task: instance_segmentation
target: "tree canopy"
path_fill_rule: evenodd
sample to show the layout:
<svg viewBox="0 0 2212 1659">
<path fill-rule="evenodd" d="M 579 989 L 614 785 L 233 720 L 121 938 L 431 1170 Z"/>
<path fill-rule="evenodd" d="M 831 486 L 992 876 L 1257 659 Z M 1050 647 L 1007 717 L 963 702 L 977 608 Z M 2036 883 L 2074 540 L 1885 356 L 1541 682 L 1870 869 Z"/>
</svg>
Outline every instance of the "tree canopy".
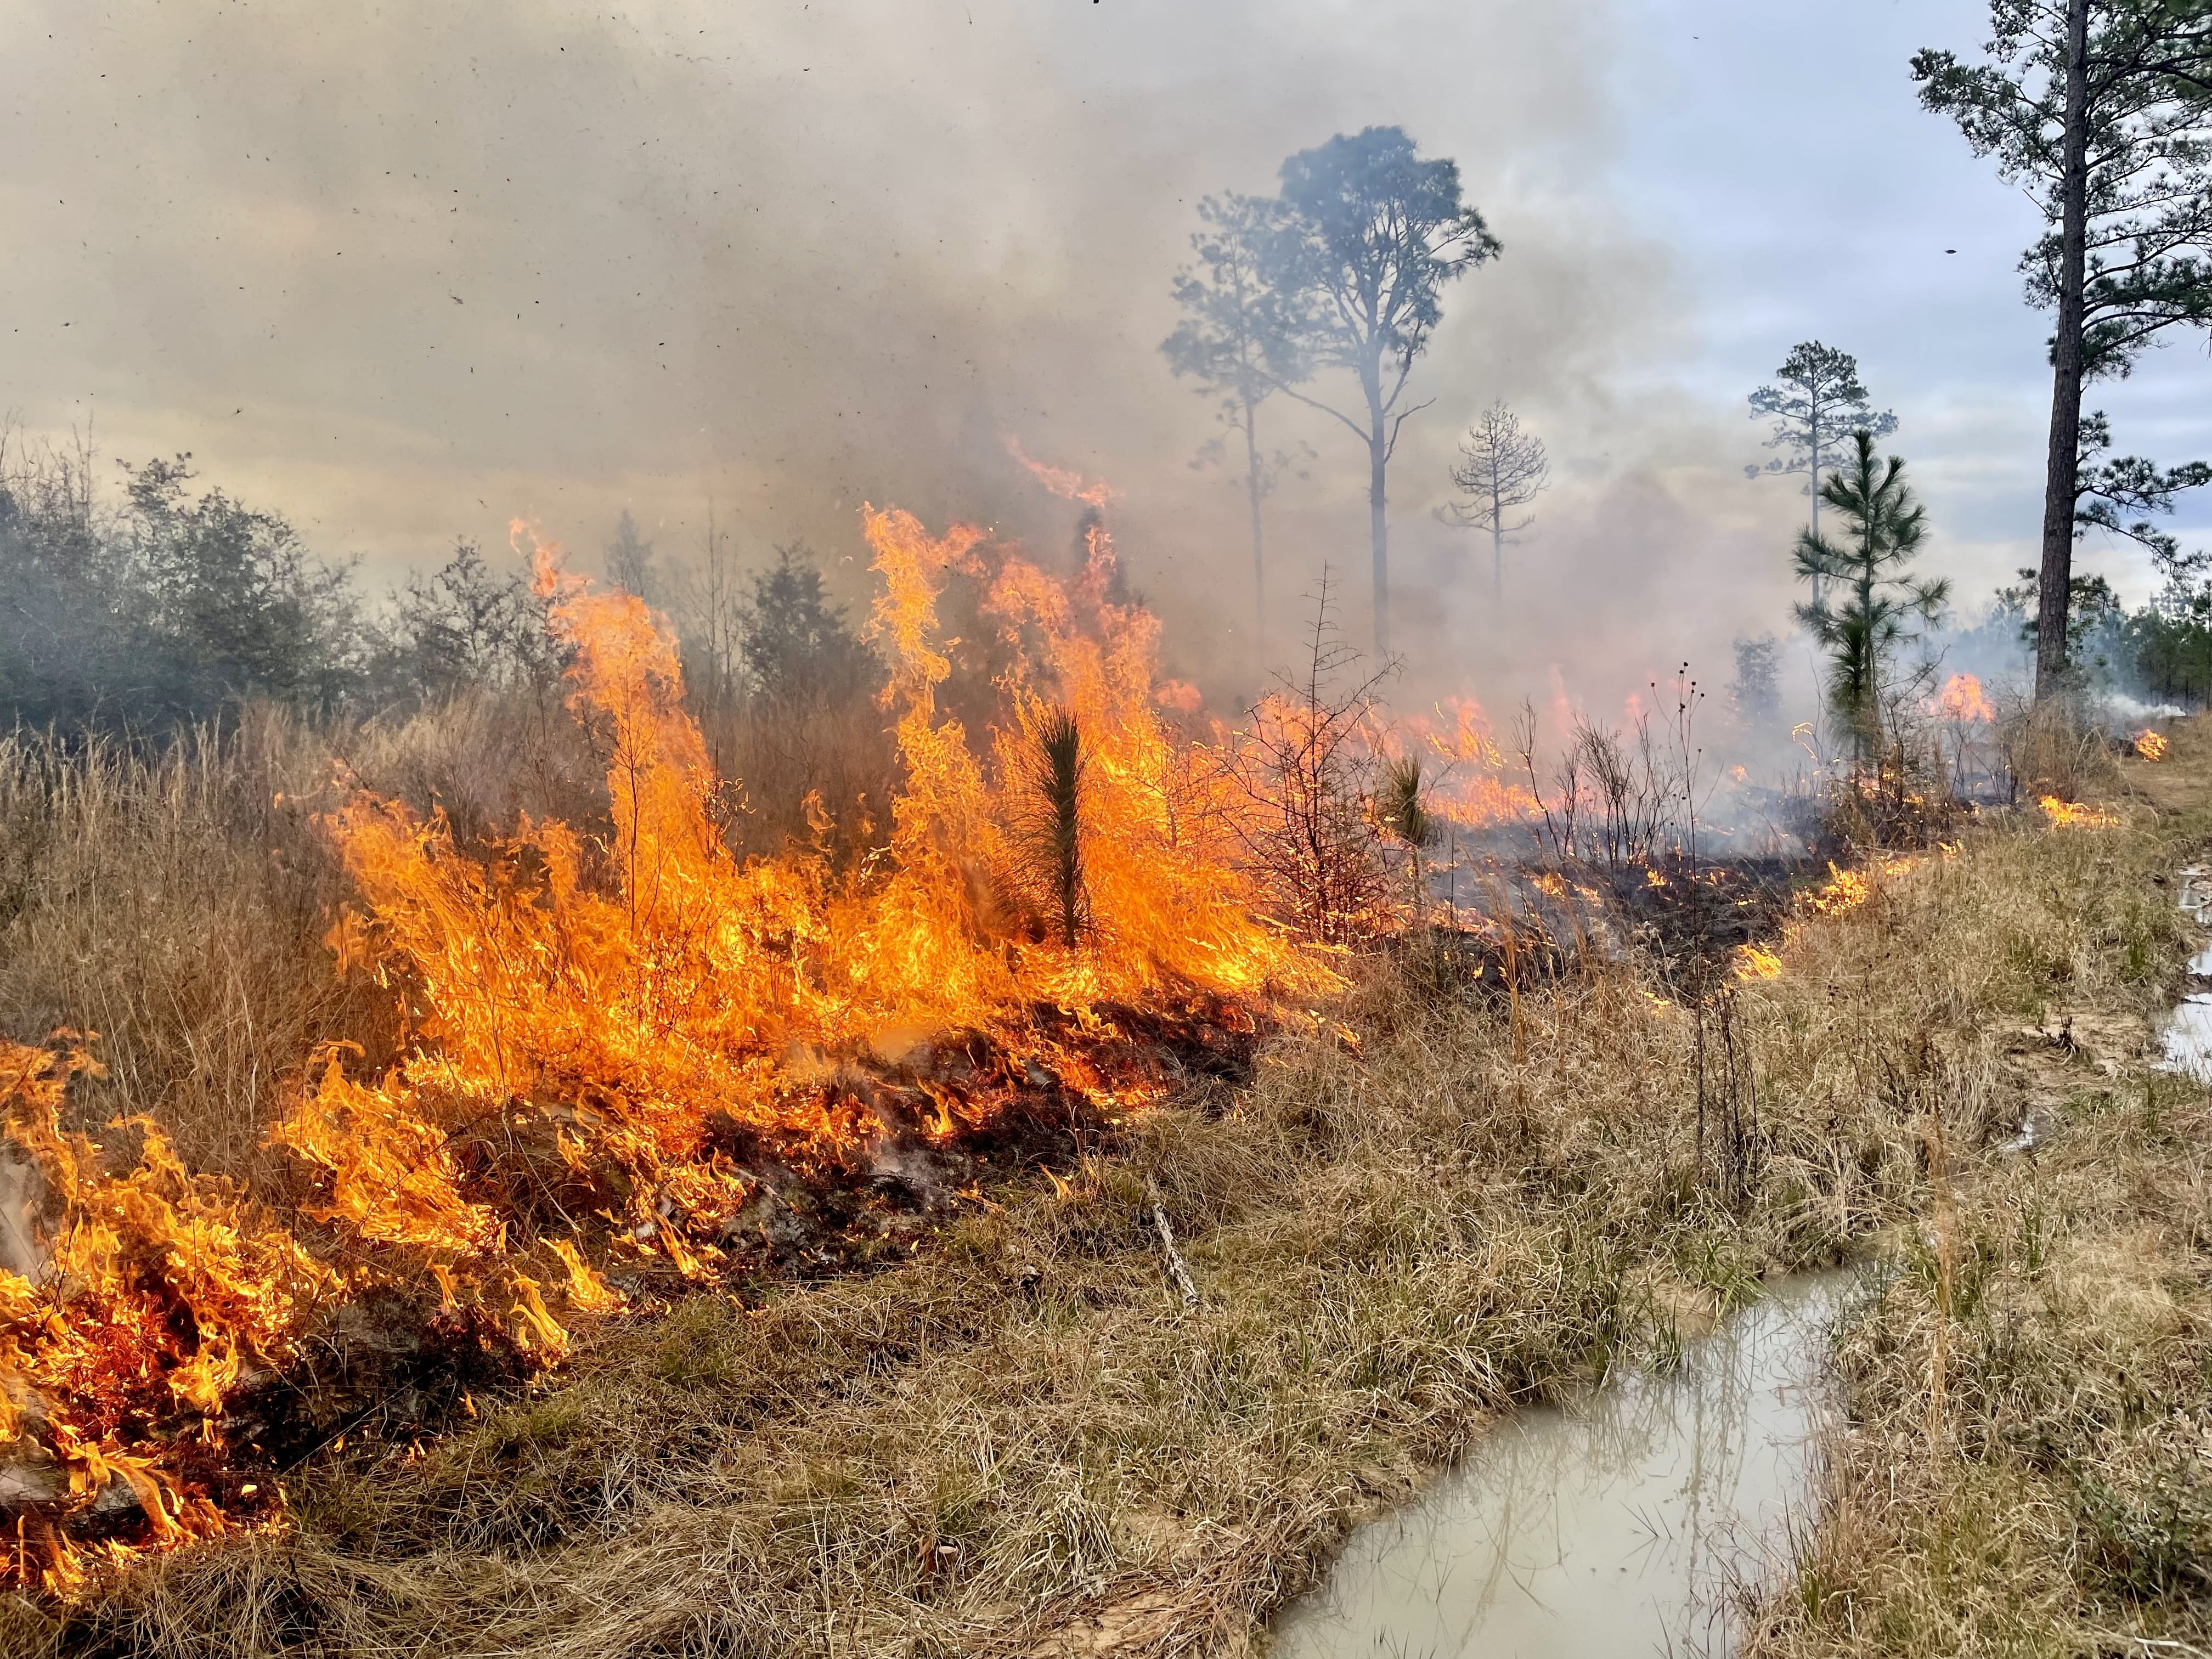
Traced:
<svg viewBox="0 0 2212 1659">
<path fill-rule="evenodd" d="M 1388 650 L 1387 468 L 1405 421 L 1427 404 L 1402 403 L 1413 368 L 1441 319 L 1443 287 L 1502 252 L 1480 211 L 1463 199 L 1458 164 L 1447 158 L 1422 158 L 1402 128 L 1378 125 L 1289 156 L 1281 167 L 1281 200 L 1291 216 L 1286 234 L 1274 243 L 1273 284 L 1291 298 L 1285 313 L 1302 361 L 1352 373 L 1363 395 L 1355 413 L 1285 386 L 1296 397 L 1344 423 L 1368 449 L 1376 642 L 1378 653 Z"/>
</svg>

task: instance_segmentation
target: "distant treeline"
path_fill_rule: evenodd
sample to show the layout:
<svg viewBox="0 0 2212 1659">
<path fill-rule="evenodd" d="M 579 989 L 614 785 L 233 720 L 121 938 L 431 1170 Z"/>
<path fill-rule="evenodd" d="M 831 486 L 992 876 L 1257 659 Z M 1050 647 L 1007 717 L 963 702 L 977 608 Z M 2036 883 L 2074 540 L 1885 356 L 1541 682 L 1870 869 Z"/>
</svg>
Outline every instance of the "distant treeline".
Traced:
<svg viewBox="0 0 2212 1659">
<path fill-rule="evenodd" d="M 2076 576 L 2071 581 L 2067 659 L 2086 684 L 2197 708 L 2212 701 L 2212 554 L 2181 554 L 2170 546 L 2154 552 L 2154 562 L 2165 581 L 2148 604 L 2130 612 L 2104 576 Z M 2019 586 L 1998 590 L 1989 624 L 2008 629 L 2032 656 L 2035 641 L 2036 572 L 2022 569 Z"/>
<path fill-rule="evenodd" d="M 258 699 L 316 715 L 428 707 L 465 692 L 557 687 L 562 660 L 526 574 L 496 569 L 473 543 L 459 541 L 442 566 L 379 595 L 364 587 L 356 565 L 318 556 L 283 517 L 196 484 L 187 455 L 123 467 L 121 489 L 100 499 L 88 454 L 0 444 L 0 715 L 8 724 L 154 734 Z M 694 699 L 712 706 L 764 698 L 804 705 L 844 702 L 878 682 L 873 657 L 828 596 L 804 546 L 781 548 L 766 568 L 737 571 L 714 541 L 701 570 L 661 568 L 627 516 L 607 562 L 612 577 L 679 617 Z"/>
</svg>

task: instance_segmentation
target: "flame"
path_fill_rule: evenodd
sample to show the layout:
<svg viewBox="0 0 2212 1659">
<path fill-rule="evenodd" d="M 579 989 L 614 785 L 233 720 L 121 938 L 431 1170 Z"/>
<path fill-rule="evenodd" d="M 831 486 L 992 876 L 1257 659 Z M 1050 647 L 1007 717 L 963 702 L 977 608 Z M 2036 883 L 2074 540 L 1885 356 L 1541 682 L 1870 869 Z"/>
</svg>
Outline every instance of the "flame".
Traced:
<svg viewBox="0 0 2212 1659">
<path fill-rule="evenodd" d="M 2146 729 L 2136 735 L 2133 741 L 2133 748 L 2142 758 L 2148 762 L 2158 762 L 2165 758 L 2169 746 L 2168 739 L 2165 735 L 2154 729 Z"/>
<path fill-rule="evenodd" d="M 1977 675 L 1962 672 L 1951 675 L 1942 688 L 1933 710 L 1944 719 L 1957 723 L 1987 723 L 1994 720 L 1994 714 Z"/>
<path fill-rule="evenodd" d="M 1162 683 L 1155 692 L 1155 701 L 1160 707 L 1187 714 L 1197 714 L 1203 707 L 1204 698 L 1197 687 L 1187 682 L 1170 679 Z"/>
<path fill-rule="evenodd" d="M 1034 459 L 1025 453 L 1018 438 L 1010 434 L 1004 439 L 1008 453 L 1044 487 L 1057 495 L 1102 510 L 1116 495 L 1111 486 L 1102 481 L 1086 483 L 1080 472 Z"/>
<path fill-rule="evenodd" d="M 148 1546 L 170 1546 L 221 1529 L 222 1501 L 251 1506 L 252 1492 L 224 1486 L 193 1449 L 215 1434 L 226 1401 L 248 1368 L 264 1371 L 290 1361 L 308 1309 L 338 1281 L 289 1235 L 241 1200 L 228 1182 L 186 1172 L 161 1130 L 143 1117 L 111 1123 L 121 1139 L 106 1145 L 62 1127 L 61 1109 L 71 1079 L 97 1070 L 82 1039 L 64 1032 L 47 1048 L 0 1042 L 0 1130 L 44 1183 L 34 1234 L 46 1258 L 30 1275 L 0 1270 L 0 1456 L 42 1501 L 22 1510 L 9 1572 L 61 1595 L 87 1583 L 90 1562 L 62 1530 L 70 1520 L 121 1495 L 131 1517 L 118 1529 Z M 126 1163 L 120 1149 L 135 1135 L 137 1153 Z"/>
<path fill-rule="evenodd" d="M 1092 520 L 1080 570 L 1060 579 L 968 526 L 933 535 L 907 513 L 866 509 L 861 525 L 882 588 L 868 627 L 890 669 L 882 699 L 904 771 L 884 849 L 841 869 L 822 838 L 772 858 L 738 858 L 721 841 L 711 808 L 725 786 L 685 706 L 676 638 L 635 596 L 594 591 L 530 525 L 513 526 L 570 661 L 568 704 L 606 756 L 607 829 L 523 818 L 502 836 L 464 845 L 448 820 L 353 786 L 319 817 L 357 895 L 328 936 L 338 967 L 388 988 L 404 1021 L 399 1058 L 375 1073 L 345 1044 L 313 1054 L 270 1143 L 312 1178 L 299 1234 L 262 1215 L 225 1182 L 186 1172 L 157 1127 L 134 1119 L 110 1146 L 59 1128 L 68 1081 L 94 1065 L 82 1046 L 0 1048 L 0 1125 L 51 1189 L 52 1264 L 34 1278 L 0 1273 L 0 1452 L 52 1470 L 54 1493 L 11 1570 L 59 1595 L 82 1588 L 93 1559 L 62 1536 L 70 1519 L 122 1484 L 144 1516 L 132 1547 L 207 1534 L 261 1490 L 175 1449 L 218 1440 L 220 1419 L 239 1389 L 291 1363 L 324 1304 L 377 1282 L 430 1291 L 441 1320 L 498 1337 L 538 1365 L 566 1354 L 576 1317 L 622 1310 L 624 1283 L 715 1278 L 759 1177 L 728 1149 L 749 1141 L 798 1171 L 844 1166 L 893 1135 L 938 1141 L 983 1126 L 1042 1075 L 1109 1118 L 1142 1106 L 1168 1084 L 1114 1054 L 1127 1009 L 1243 1022 L 1273 997 L 1322 993 L 1337 977 L 1260 913 L 1260 895 L 1238 863 L 1224 769 L 1199 763 L 1167 722 L 1197 708 L 1195 692 L 1155 678 L 1158 622 L 1120 596 L 1111 536 Z M 1070 726 L 1079 737 L 1080 930 L 1056 928 L 1022 829 L 1036 813 L 1039 744 Z M 998 647 L 997 706 L 979 740 L 939 707 L 951 667 L 936 604 L 953 580 L 971 583 Z M 954 1033 L 961 1066 L 933 1077 L 932 1039 Z"/>
<path fill-rule="evenodd" d="M 1877 880 L 1893 878 L 1911 873 L 1927 861 L 1925 854 L 1895 854 L 1875 859 L 1863 866 L 1845 870 L 1830 862 L 1828 881 L 1805 896 L 1806 905 L 1817 915 L 1836 915 L 1854 908 L 1871 897 Z"/>
<path fill-rule="evenodd" d="M 1770 979 L 1779 977 L 1784 969 L 1779 954 L 1753 943 L 1747 943 L 1737 947 L 1735 976 L 1741 980 Z"/>
<path fill-rule="evenodd" d="M 597 592 L 563 569 L 559 548 L 521 526 L 556 634 L 574 649 L 570 708 L 605 736 L 613 836 L 593 844 L 567 823 L 525 822 L 484 860 L 463 854 L 445 819 L 361 793 L 325 821 L 363 902 L 340 927 L 340 955 L 405 990 L 416 1014 L 414 1049 L 383 1079 L 355 1079 L 336 1055 L 280 1138 L 325 1171 L 325 1208 L 362 1246 L 422 1253 L 527 1347 L 557 1352 L 566 1338 L 542 1293 L 578 1309 L 609 1304 L 604 1257 L 658 1254 L 686 1278 L 712 1275 L 722 1229 L 753 1191 L 748 1176 L 711 1146 L 710 1121 L 726 1117 L 805 1158 L 835 1161 L 884 1133 L 882 1106 L 829 1080 L 837 1067 L 881 1054 L 884 1034 L 975 1029 L 1042 1053 L 1026 1010 L 1152 1002 L 1191 993 L 1252 996 L 1313 974 L 1291 945 L 1261 922 L 1155 713 L 1156 619 L 1113 599 L 1114 549 L 1103 526 L 1091 526 L 1085 568 L 1066 582 L 963 526 L 934 538 L 910 514 L 867 510 L 863 525 L 884 588 L 870 627 L 890 660 L 884 696 L 906 772 L 886 859 L 872 872 L 840 875 L 817 848 L 741 861 L 722 846 L 708 811 L 720 783 L 683 699 L 676 641 L 635 596 Z M 1085 935 L 1076 946 L 1048 937 L 1014 838 L 1035 744 L 1055 710 L 1070 714 L 1083 740 Z M 451 1149 L 478 1125 L 522 1115 L 556 1146 L 582 1213 L 620 1210 L 610 1237 L 555 1238 L 527 1257 L 490 1206 L 473 1196 Z M 1006 714 L 981 754 L 935 695 L 951 671 L 934 618 L 937 593 L 955 571 L 975 580 L 1012 665 L 1000 678 Z M 939 1096 L 920 1109 L 919 1127 L 939 1139 L 990 1115 L 988 1102 Z"/>
<path fill-rule="evenodd" d="M 2038 803 L 2054 828 L 2092 828 L 2117 826 L 2122 822 L 2117 814 L 2087 805 L 2063 801 L 2053 795 L 2044 795 Z"/>
<path fill-rule="evenodd" d="M 1434 707 L 1434 720 L 1415 714 L 1402 723 L 1408 736 L 1443 763 L 1432 791 L 1431 810 L 1440 817 L 1475 830 L 1523 823 L 1539 810 L 1535 798 L 1526 785 L 1506 777 L 1508 761 L 1494 738 L 1494 728 L 1480 703 L 1470 696 L 1446 696 Z"/>
</svg>

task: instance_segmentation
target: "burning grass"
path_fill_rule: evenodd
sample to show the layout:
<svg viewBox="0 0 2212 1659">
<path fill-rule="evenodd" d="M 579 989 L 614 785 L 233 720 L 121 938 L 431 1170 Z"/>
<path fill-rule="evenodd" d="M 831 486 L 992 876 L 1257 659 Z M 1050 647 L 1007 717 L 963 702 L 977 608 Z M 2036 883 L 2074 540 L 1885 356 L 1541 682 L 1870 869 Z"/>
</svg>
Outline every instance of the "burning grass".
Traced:
<svg viewBox="0 0 2212 1659">
<path fill-rule="evenodd" d="M 1779 868 L 1692 864 L 1661 844 L 1662 773 L 1627 768 L 1619 736 L 1582 728 L 1595 817 L 1549 816 L 1557 867 L 1498 887 L 1489 917 L 1441 922 L 1424 891 L 1419 787 L 1374 825 L 1377 805 L 1335 775 L 1337 706 L 1287 688 L 1240 734 L 1203 726 L 1182 690 L 1153 684 L 1154 620 L 1121 598 L 1103 528 L 1064 578 L 979 535 L 872 512 L 885 698 L 904 783 L 879 823 L 836 824 L 811 799 L 807 837 L 761 857 L 731 851 L 731 793 L 685 707 L 672 643 L 637 600 L 590 592 L 538 547 L 538 582 L 572 661 L 568 710 L 467 708 L 398 731 L 238 732 L 181 760 L 13 743 L 0 970 L 17 1012 L 109 1015 L 108 1035 L 0 1050 L 1 1188 L 35 1224 L 0 1260 L 0 1489 L 16 1545 L 0 1566 L 47 1600 L 5 1603 L 0 1635 L 75 1653 L 1024 1651 L 1231 1646 L 1305 1577 L 1360 1505 L 1392 1496 L 1506 1406 L 1564 1388 L 1645 1340 L 1667 1346 L 1675 1309 L 1749 1295 L 1760 1270 L 1830 1260 L 1926 1201 L 1920 1091 L 1942 1078 L 1967 1146 L 2013 1111 L 1988 1032 L 2055 993 L 2125 1001 L 2172 951 L 2171 914 L 2133 906 L 2134 834 L 1993 836 L 1842 871 L 1793 907 Z M 1528 818 L 1476 713 L 1426 747 L 1463 770 L 1440 815 L 1471 825 Z M 989 636 L 984 681 L 958 684 L 937 605 L 952 581 Z M 1328 830 L 1322 864 L 1255 855 L 1283 824 Z M 1396 932 L 1370 960 L 1299 944 L 1270 912 L 1327 943 Z M 2120 830 L 2118 816 L 2071 805 L 2051 824 Z"/>
<path fill-rule="evenodd" d="M 814 839 L 773 857 L 735 858 L 717 827 L 724 786 L 685 708 L 673 640 L 637 599 L 592 593 L 540 544 L 537 580 L 571 665 L 569 707 L 605 772 L 605 822 L 532 815 L 464 833 L 448 811 L 377 792 L 348 763 L 310 830 L 324 874 L 342 872 L 348 898 L 327 940 L 343 979 L 384 998 L 384 1018 L 270 1056 L 266 1115 L 233 1126 L 224 1152 L 250 1184 L 186 1168 L 154 1116 L 118 1119 L 96 1140 L 61 1123 L 68 1079 L 99 1068 L 83 1044 L 0 1054 L 9 1178 L 32 1225 L 0 1271 L 5 1496 L 17 1542 L 0 1571 L 63 1596 L 84 1585 L 89 1542 L 171 1546 L 270 1510 L 270 1463 L 311 1451 L 371 1414 L 387 1435 L 436 1419 L 380 1398 L 441 1379 L 447 1406 L 468 1379 L 512 1378 L 563 1359 L 578 1322 L 653 1306 L 690 1285 L 742 1282 L 808 1236 L 817 1263 L 896 1258 L 908 1211 L 992 1161 L 1073 1158 L 1194 1069 L 1238 1072 L 1277 1000 L 1328 992 L 1338 976 L 1260 915 L 1218 811 L 1221 773 L 1191 765 L 1155 712 L 1153 618 L 1117 599 L 1111 542 L 1094 526 L 1081 569 L 1063 580 L 967 529 L 934 538 L 903 514 L 866 516 L 884 592 L 873 623 L 892 667 L 884 697 L 905 772 L 883 844 L 858 866 L 839 859 L 817 802 Z M 995 721 L 981 751 L 936 699 L 951 671 L 934 604 L 957 574 L 996 633 Z M 1023 844 L 1021 824 L 1055 815 L 1050 860 Z M 185 1121 L 240 1116 L 224 1099 Z M 793 1194 L 817 1219 L 794 1228 Z"/>
<path fill-rule="evenodd" d="M 2007 1033 L 2063 1004 L 2141 1018 L 2179 945 L 2179 923 L 2148 886 L 2171 850 L 2153 834 L 1972 833 L 1956 854 L 1871 875 L 1854 903 L 1804 915 L 1772 951 L 1782 970 L 1730 992 L 1730 1041 L 1745 1064 L 1700 1077 L 1701 1024 L 1634 967 L 1589 952 L 1505 1002 L 1413 945 L 1376 967 L 1348 1001 L 1267 1038 L 1249 1085 L 1201 1075 L 1037 1178 L 981 1186 L 934 1245 L 879 1273 L 747 1298 L 697 1290 L 660 1321 L 580 1327 L 568 1366 L 531 1388 L 482 1389 L 475 1422 L 425 1446 L 368 1434 L 284 1476 L 286 1522 L 143 1562 L 106 1597 L 52 1619 L 18 1603 L 9 1636 L 20 1650 L 222 1656 L 422 1651 L 586 1656 L 1234 1651 L 1369 1506 L 1395 1499 L 1511 1404 L 1565 1389 L 1645 1340 L 1665 1346 L 1677 1309 L 1751 1296 L 1761 1271 L 1829 1261 L 1923 1212 L 1931 1101 L 1960 1160 L 2018 1125 L 2024 1084 L 2006 1062 Z M 1188 1310 L 1163 1265 L 1156 1207 L 1179 1241 L 1200 1300 Z"/>
</svg>

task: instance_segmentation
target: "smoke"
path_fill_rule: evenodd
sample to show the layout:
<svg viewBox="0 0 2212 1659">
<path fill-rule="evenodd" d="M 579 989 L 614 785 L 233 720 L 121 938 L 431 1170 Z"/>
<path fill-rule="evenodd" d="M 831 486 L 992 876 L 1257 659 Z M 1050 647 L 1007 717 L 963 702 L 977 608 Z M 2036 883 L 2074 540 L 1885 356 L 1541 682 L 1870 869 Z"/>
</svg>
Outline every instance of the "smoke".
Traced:
<svg viewBox="0 0 2212 1659">
<path fill-rule="evenodd" d="M 1212 430 L 1208 403 L 1170 377 L 1156 348 L 1175 320 L 1168 290 L 1204 193 L 1269 190 L 1284 155 L 1374 121 L 1403 124 L 1429 154 L 1454 155 L 1506 253 L 1452 289 L 1392 471 L 1396 634 L 1410 660 L 1401 700 L 1471 690 L 1495 704 L 1562 681 L 1601 714 L 1681 660 L 1722 680 L 1731 635 L 1778 625 L 1789 594 L 1779 551 L 1800 504 L 1784 487 L 1741 480 L 1743 416 L 1667 389 L 1697 338 L 1667 254 L 1622 209 L 1613 181 L 1628 138 L 1613 113 L 1629 35 L 1613 3 L 1559 9 L 1454 0 L 1066 3 L 647 3 L 611 15 L 563 3 L 515 10 L 398 0 L 364 14 L 294 1 L 163 6 L 38 0 L 4 32 L 15 93 L 0 125 L 15 162 L 0 188 L 16 251 L 0 276 L 0 374 L 35 428 L 92 418 L 108 456 L 190 449 L 211 480 L 292 516 L 325 554 L 362 553 L 374 580 L 529 513 L 587 547 L 629 507 L 667 556 L 693 551 L 708 507 L 749 551 L 803 534 L 852 599 L 864 593 L 857 512 L 863 501 L 994 524 L 1044 550 L 1066 545 L 1074 510 L 1037 488 L 1005 443 L 1116 486 L 1112 519 L 1134 583 L 1167 615 L 1169 665 L 1225 704 L 1255 685 L 1242 500 L 1227 476 L 1189 465 Z M 1277 399 L 1267 441 L 1311 445 L 1316 459 L 1270 501 L 1272 645 L 1287 648 L 1323 564 L 1340 577 L 1349 637 L 1368 635 L 1365 467 L 1341 427 Z M 1509 562 L 1504 610 L 1491 604 L 1487 545 L 1435 522 L 1459 430 L 1502 396 L 1552 445 L 1556 483 Z"/>
</svg>

